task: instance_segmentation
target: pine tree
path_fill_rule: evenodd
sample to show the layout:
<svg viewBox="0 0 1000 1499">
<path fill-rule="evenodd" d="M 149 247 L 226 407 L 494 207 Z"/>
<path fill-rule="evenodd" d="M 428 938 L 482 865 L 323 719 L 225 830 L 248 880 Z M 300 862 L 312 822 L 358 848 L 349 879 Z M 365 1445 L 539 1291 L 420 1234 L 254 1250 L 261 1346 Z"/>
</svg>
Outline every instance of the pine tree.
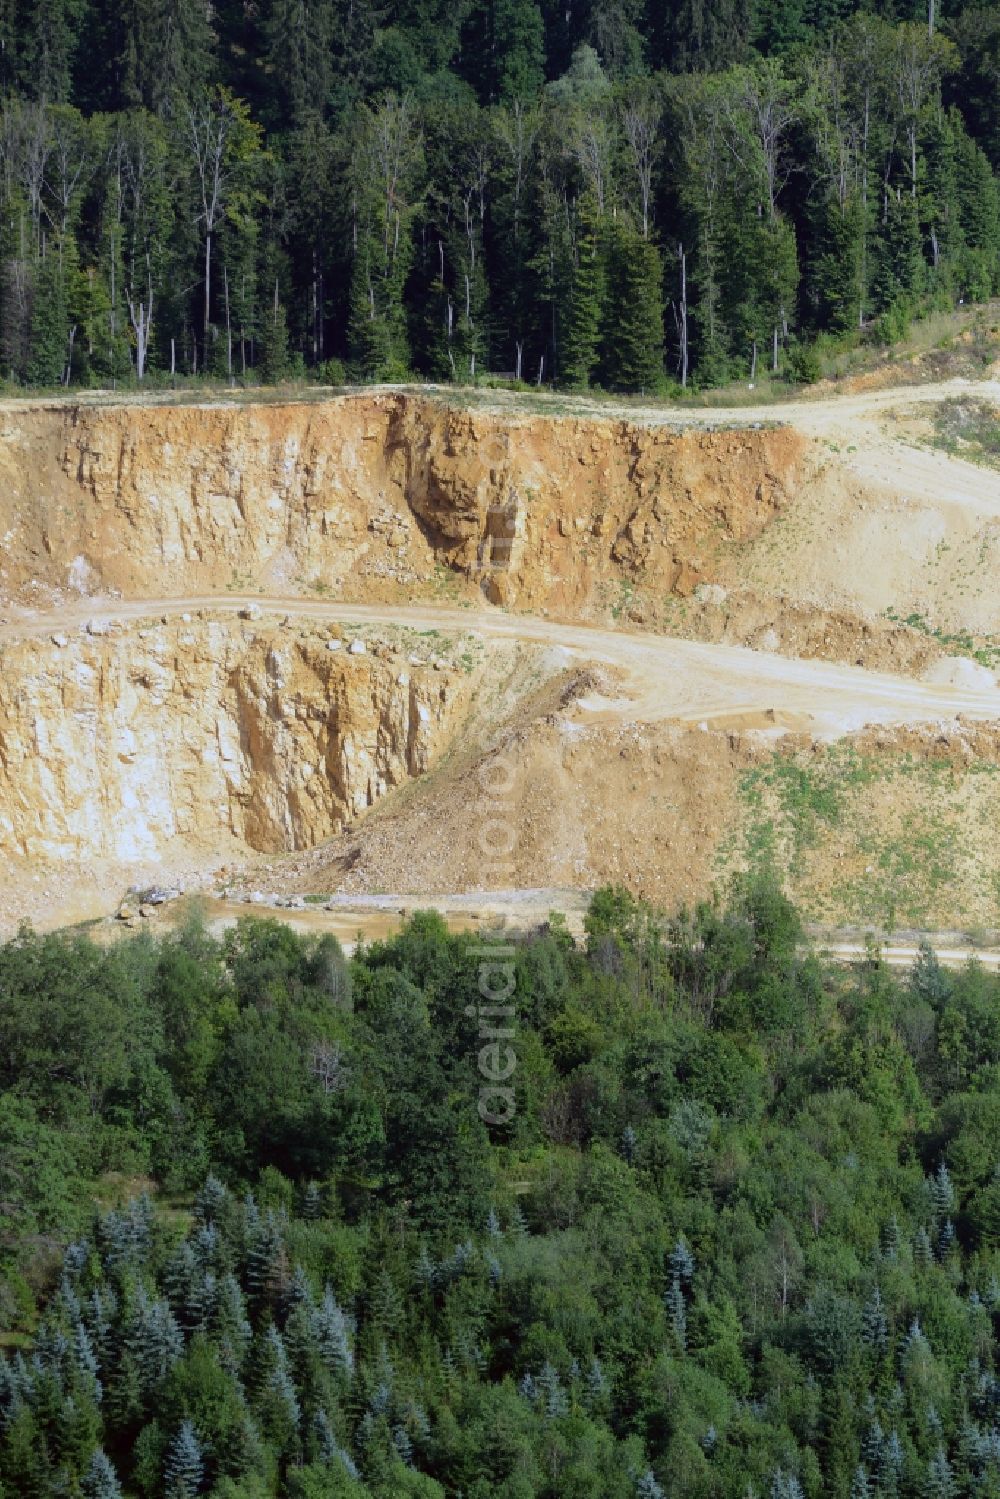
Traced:
<svg viewBox="0 0 1000 1499">
<path fill-rule="evenodd" d="M 128 1346 L 133 1355 L 142 1390 L 147 1397 L 153 1393 L 182 1355 L 184 1346 L 183 1335 L 168 1303 L 163 1299 L 150 1303 L 143 1292 L 137 1300 L 136 1310 L 128 1332 Z"/>
<path fill-rule="evenodd" d="M 983 150 L 959 127 L 956 134 L 956 182 L 959 214 L 965 246 L 961 276 L 961 289 L 969 300 L 981 300 L 991 295 L 1000 284 L 1000 187 Z"/>
<path fill-rule="evenodd" d="M 410 103 L 387 95 L 377 110 L 362 109 L 359 114 L 359 138 L 354 156 L 356 173 L 355 190 L 358 209 L 348 311 L 349 352 L 354 367 L 362 378 L 397 378 L 409 369 L 410 356 L 404 291 L 413 256 L 412 231 L 416 186 L 422 163 L 420 139 Z"/>
<path fill-rule="evenodd" d="M 99 1402 L 101 1394 L 101 1385 L 99 1377 L 99 1366 L 97 1357 L 86 1328 L 82 1320 L 77 1320 L 73 1330 L 72 1345 L 72 1356 L 75 1367 L 85 1379 L 92 1382 L 95 1397 Z"/>
<path fill-rule="evenodd" d="M 369 1316 L 372 1325 L 384 1337 L 389 1337 L 398 1325 L 403 1315 L 402 1301 L 392 1277 L 387 1269 L 383 1268 L 378 1274 L 370 1295 Z"/>
<path fill-rule="evenodd" d="M 204 1272 L 198 1262 L 192 1242 L 186 1238 L 177 1246 L 165 1265 L 162 1275 L 162 1284 L 171 1308 L 179 1326 L 187 1333 L 192 1332 L 202 1324 L 205 1315 Z"/>
<path fill-rule="evenodd" d="M 949 1217 L 941 1226 L 937 1237 L 936 1250 L 937 1258 L 941 1261 L 945 1260 L 955 1245 L 956 1235 L 954 1225 Z"/>
<path fill-rule="evenodd" d="M 414 1280 L 418 1288 L 425 1293 L 430 1293 L 434 1288 L 437 1282 L 438 1274 L 437 1266 L 430 1256 L 425 1243 L 421 1242 L 414 1268 Z"/>
<path fill-rule="evenodd" d="M 392 1438 L 393 1446 L 400 1460 L 407 1466 L 413 1466 L 413 1444 L 408 1432 L 402 1424 L 396 1424 L 392 1429 Z"/>
<path fill-rule="evenodd" d="M 609 1392 L 609 1385 L 602 1365 L 599 1359 L 594 1355 L 587 1371 L 585 1382 L 586 1399 L 591 1406 L 600 1406 L 606 1399 Z"/>
</svg>

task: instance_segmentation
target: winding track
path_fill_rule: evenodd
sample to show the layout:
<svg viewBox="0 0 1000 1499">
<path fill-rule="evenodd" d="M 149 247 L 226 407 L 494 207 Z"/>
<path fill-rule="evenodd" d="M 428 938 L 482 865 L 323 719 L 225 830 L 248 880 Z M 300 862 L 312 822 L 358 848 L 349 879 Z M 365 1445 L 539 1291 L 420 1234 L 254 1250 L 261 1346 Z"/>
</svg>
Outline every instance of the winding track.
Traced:
<svg viewBox="0 0 1000 1499">
<path fill-rule="evenodd" d="M 488 609 L 468 610 L 418 606 L 392 609 L 288 597 L 226 594 L 153 599 L 90 601 L 47 613 L 30 614 L 0 625 L 0 642 L 52 635 L 94 620 L 135 621 L 206 611 L 219 616 L 255 607 L 266 613 L 337 625 L 410 627 L 548 646 L 566 654 L 566 664 L 596 662 L 622 673 L 621 696 L 584 698 L 576 706 L 581 717 L 645 722 L 668 720 L 689 724 L 803 730 L 818 738 L 833 739 L 870 724 L 901 725 L 953 720 L 1000 721 L 1000 687 L 974 689 L 937 686 L 909 678 L 816 660 L 803 660 L 739 647 L 561 623 Z"/>
</svg>

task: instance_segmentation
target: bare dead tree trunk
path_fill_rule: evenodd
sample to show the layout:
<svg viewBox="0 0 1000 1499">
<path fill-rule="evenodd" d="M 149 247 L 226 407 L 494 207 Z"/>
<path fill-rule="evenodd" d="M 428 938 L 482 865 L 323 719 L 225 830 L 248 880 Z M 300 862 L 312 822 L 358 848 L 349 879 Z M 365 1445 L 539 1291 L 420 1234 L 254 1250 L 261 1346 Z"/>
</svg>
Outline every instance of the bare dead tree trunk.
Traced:
<svg viewBox="0 0 1000 1499">
<path fill-rule="evenodd" d="M 680 333 L 681 371 L 681 379 L 682 389 L 686 389 L 688 381 L 689 351 L 688 309 L 687 292 L 687 256 L 683 245 L 679 245 L 678 251 L 681 267 Z"/>
<path fill-rule="evenodd" d="M 231 381 L 233 372 L 232 363 L 232 339 L 230 305 L 228 285 L 228 269 L 224 261 L 224 293 L 227 339 L 227 376 Z"/>
<path fill-rule="evenodd" d="M 312 310 L 312 336 L 311 340 L 313 363 L 316 364 L 318 353 L 318 311 L 317 272 L 316 253 L 313 248 L 312 257 L 312 275 L 311 288 Z"/>
<path fill-rule="evenodd" d="M 318 349 L 320 362 L 325 359 L 325 342 L 324 315 L 323 311 L 325 294 L 324 287 L 324 276 L 321 268 L 318 275 L 318 308 L 317 312 L 318 334 Z"/>
<path fill-rule="evenodd" d="M 204 361 L 207 368 L 208 361 L 210 314 L 210 290 L 212 230 L 206 232 L 205 259 L 203 328 L 204 350 Z"/>
<path fill-rule="evenodd" d="M 128 302 L 129 312 L 136 340 L 136 366 L 137 378 L 140 383 L 144 379 L 153 314 L 153 293 L 151 282 L 148 289 L 148 303 L 141 303 L 137 306 L 130 297 Z M 174 343 L 171 339 L 171 374 L 174 374 Z"/>
</svg>

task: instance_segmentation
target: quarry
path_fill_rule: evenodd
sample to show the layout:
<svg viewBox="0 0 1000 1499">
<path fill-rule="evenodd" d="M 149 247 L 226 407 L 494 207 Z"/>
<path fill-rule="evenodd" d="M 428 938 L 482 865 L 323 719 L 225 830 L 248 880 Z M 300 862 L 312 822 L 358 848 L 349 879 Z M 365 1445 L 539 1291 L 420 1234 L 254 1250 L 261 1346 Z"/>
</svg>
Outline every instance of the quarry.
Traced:
<svg viewBox="0 0 1000 1499">
<path fill-rule="evenodd" d="M 998 922 L 1000 777 L 1000 474 L 933 441 L 937 413 L 1000 402 L 1000 383 L 988 380 L 829 393 L 764 407 L 687 409 L 389 387 L 293 399 L 7 401 L 0 409 L 0 931 L 111 919 L 127 896 L 163 884 L 238 904 L 254 892 L 309 908 L 397 895 L 411 907 L 456 895 L 490 905 L 474 843 L 475 779 L 491 756 L 514 749 L 518 771 L 513 803 L 515 888 L 574 896 L 615 881 L 668 906 L 707 897 L 754 860 L 771 860 L 809 917 L 824 926 L 990 931 Z"/>
</svg>

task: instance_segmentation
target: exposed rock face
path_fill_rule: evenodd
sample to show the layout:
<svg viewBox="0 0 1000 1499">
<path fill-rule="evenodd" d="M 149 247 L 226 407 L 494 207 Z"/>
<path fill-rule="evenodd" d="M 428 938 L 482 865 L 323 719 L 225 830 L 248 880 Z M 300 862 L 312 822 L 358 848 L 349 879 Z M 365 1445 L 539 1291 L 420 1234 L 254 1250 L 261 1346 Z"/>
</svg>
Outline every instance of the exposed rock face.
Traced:
<svg viewBox="0 0 1000 1499">
<path fill-rule="evenodd" d="M 367 393 L 328 401 L 246 406 L 26 408 L 0 432 L 0 591 L 27 599 L 42 589 L 87 593 L 104 589 L 149 596 L 258 585 L 273 591 L 318 587 L 337 597 L 381 600 L 421 591 L 443 564 L 496 601 L 577 614 L 608 603 L 608 590 L 624 585 L 685 594 L 710 574 L 718 546 L 755 537 L 789 498 L 801 473 L 806 441 L 788 429 L 676 433 L 621 422 L 462 411 L 421 395 Z"/>
<path fill-rule="evenodd" d="M 428 769 L 468 701 L 473 679 L 469 673 L 418 665 L 383 646 L 366 654 L 328 651 L 325 635 L 221 620 L 195 620 L 94 636 L 84 632 L 55 643 L 22 642 L 5 647 L 0 662 L 0 857 L 156 859 L 177 840 L 193 848 L 240 844 L 267 851 L 305 848 L 337 831 L 397 784 Z"/>
</svg>

